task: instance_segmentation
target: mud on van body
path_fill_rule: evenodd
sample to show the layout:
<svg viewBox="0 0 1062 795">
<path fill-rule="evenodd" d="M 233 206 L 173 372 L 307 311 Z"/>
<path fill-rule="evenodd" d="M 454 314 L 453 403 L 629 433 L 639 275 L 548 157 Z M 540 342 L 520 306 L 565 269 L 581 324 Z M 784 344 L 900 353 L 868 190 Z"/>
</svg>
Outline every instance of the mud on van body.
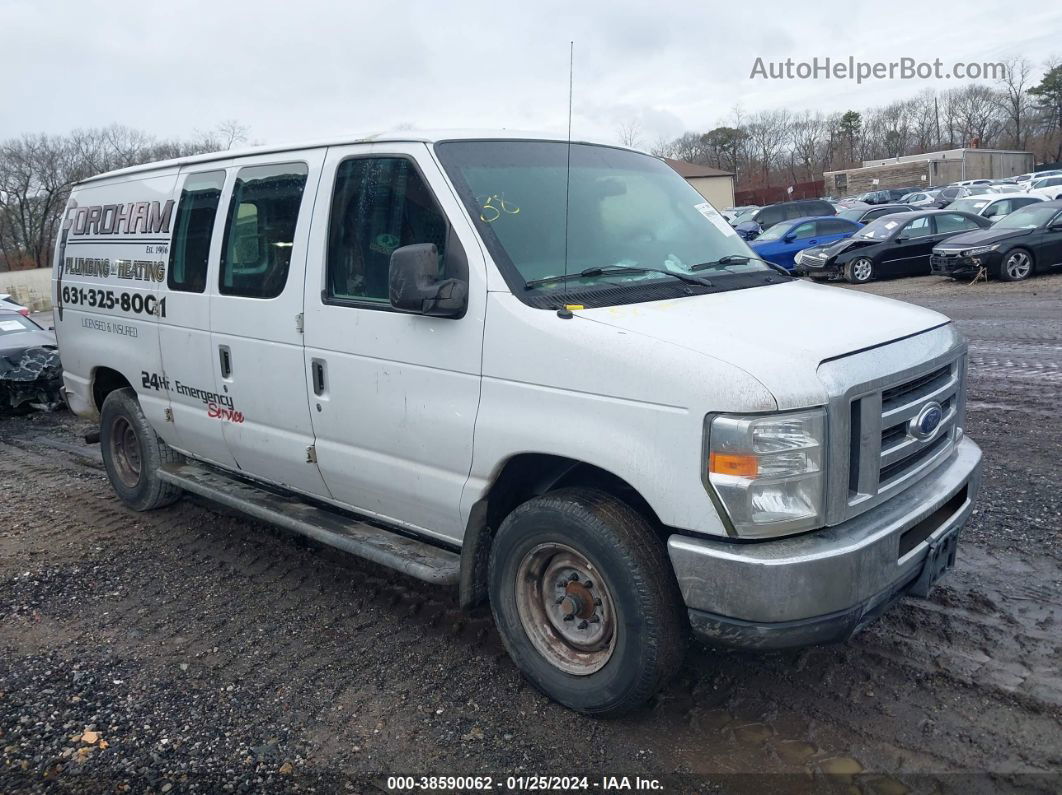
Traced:
<svg viewBox="0 0 1062 795">
<path fill-rule="evenodd" d="M 575 710 L 605 715 L 643 704 L 678 666 L 689 629 L 714 642 L 765 649 L 845 638 L 905 593 L 924 594 L 951 563 L 978 487 L 980 450 L 963 435 L 966 345 L 946 317 L 911 305 L 798 281 L 757 258 L 722 217 L 662 161 L 627 149 L 506 133 L 380 136 L 194 157 L 105 174 L 75 186 L 67 211 L 54 271 L 55 318 L 70 406 L 99 421 L 103 459 L 117 496 L 136 510 L 159 508 L 189 490 L 430 582 L 457 586 L 467 607 L 488 599 L 509 652 L 534 685 Z"/>
</svg>

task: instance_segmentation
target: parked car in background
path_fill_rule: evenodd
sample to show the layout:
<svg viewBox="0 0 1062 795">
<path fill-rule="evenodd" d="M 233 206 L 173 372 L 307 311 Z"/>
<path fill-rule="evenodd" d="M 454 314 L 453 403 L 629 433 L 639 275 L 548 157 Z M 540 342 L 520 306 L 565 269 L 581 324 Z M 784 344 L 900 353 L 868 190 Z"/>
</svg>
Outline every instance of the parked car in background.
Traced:
<svg viewBox="0 0 1062 795">
<path fill-rule="evenodd" d="M 949 186 L 956 187 L 968 187 L 986 185 L 991 184 L 992 180 L 985 178 L 980 179 L 975 179 L 952 182 Z"/>
<path fill-rule="evenodd" d="M 866 193 L 860 197 L 862 201 L 872 205 L 879 205 L 892 203 L 897 201 L 910 192 L 911 188 L 906 187 L 904 188 L 896 188 L 882 189 Z"/>
<path fill-rule="evenodd" d="M 950 276 L 954 278 L 975 275 L 980 267 L 986 267 L 990 276 L 1006 281 L 1021 281 L 1033 274 L 1062 266 L 1062 201 L 1037 201 L 1005 216 L 989 229 L 973 231 L 957 235 L 934 247 L 930 261 L 932 273 Z"/>
<path fill-rule="evenodd" d="M 925 190 L 923 191 L 918 191 L 907 194 L 900 199 L 898 203 L 912 206 L 913 207 L 931 207 L 935 202 L 940 190 Z"/>
<path fill-rule="evenodd" d="M 1023 188 L 1017 184 L 1012 182 L 1003 182 L 1005 183 L 994 184 L 987 186 L 983 186 L 983 193 L 1019 193 L 1023 192 Z"/>
<path fill-rule="evenodd" d="M 957 199 L 966 197 L 980 192 L 980 188 L 973 188 L 965 186 L 956 186 L 948 186 L 940 190 L 934 200 L 929 206 L 939 209 L 943 209 Z"/>
<path fill-rule="evenodd" d="M 956 200 L 950 205 L 948 209 L 982 216 L 994 223 L 1010 213 L 1022 207 L 1035 203 L 1045 201 L 1044 197 L 1022 193 L 1012 194 L 997 194 L 993 193 L 976 195 Z"/>
<path fill-rule="evenodd" d="M 28 308 L 17 303 L 11 295 L 6 293 L 0 293 L 0 310 L 18 311 L 21 315 L 28 317 L 31 314 Z"/>
<path fill-rule="evenodd" d="M 760 208 L 760 205 L 745 205 L 743 206 L 737 206 L 723 210 L 720 214 L 732 225 L 734 224 L 736 218 L 747 213 L 751 213 Z"/>
<path fill-rule="evenodd" d="M 922 275 L 930 273 L 930 258 L 934 246 L 943 240 L 961 233 L 990 227 L 988 219 L 966 213 L 947 210 L 929 210 L 897 215 L 889 215 L 872 222 L 849 238 L 833 244 L 815 256 L 805 255 L 801 260 L 798 271 L 820 281 L 840 274 L 851 283 L 865 283 L 876 277 Z"/>
<path fill-rule="evenodd" d="M 1039 178 L 1031 182 L 1028 187 L 1026 192 L 1031 195 L 1039 195 L 1049 200 L 1053 200 L 1062 197 L 1062 174 L 1058 175 Z"/>
<path fill-rule="evenodd" d="M 50 409 L 62 402 L 62 374 L 54 332 L 43 328 L 22 312 L 8 308 L 5 301 L 0 307 L 0 411 L 22 411 L 36 404 Z"/>
<path fill-rule="evenodd" d="M 746 240 L 753 240 L 769 228 L 782 221 L 805 217 L 829 216 L 836 214 L 836 209 L 828 202 L 817 199 L 806 199 L 779 203 L 763 207 L 742 218 L 735 226 L 740 236 Z"/>
<path fill-rule="evenodd" d="M 896 213 L 915 211 L 913 206 L 902 204 L 887 204 L 889 205 L 870 206 L 859 208 L 851 208 L 838 212 L 838 217 L 861 224 L 865 224 L 884 216 Z"/>
<path fill-rule="evenodd" d="M 847 237 L 862 228 L 860 223 L 836 216 L 822 216 L 793 219 L 777 223 L 749 244 L 752 249 L 761 258 L 779 265 L 789 270 L 793 270 L 795 254 L 808 247 L 833 242 Z"/>
</svg>

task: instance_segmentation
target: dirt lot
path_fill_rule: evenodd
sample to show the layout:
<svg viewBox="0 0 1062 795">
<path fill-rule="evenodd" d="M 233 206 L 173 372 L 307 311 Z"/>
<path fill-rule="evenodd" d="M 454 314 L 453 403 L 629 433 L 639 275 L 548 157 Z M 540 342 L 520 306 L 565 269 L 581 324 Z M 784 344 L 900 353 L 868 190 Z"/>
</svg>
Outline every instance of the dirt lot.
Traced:
<svg viewBox="0 0 1062 795">
<path fill-rule="evenodd" d="M 0 792 L 50 788 L 81 791 L 387 791 L 386 774 L 455 775 L 591 774 L 590 789 L 606 774 L 656 777 L 672 791 L 811 791 L 827 785 L 863 792 L 1060 790 L 1062 765 L 1062 468 L 1062 274 L 1019 284 L 960 285 L 930 277 L 873 284 L 863 289 L 931 306 L 952 316 L 972 340 L 968 432 L 986 451 L 985 485 L 978 511 L 965 532 L 958 566 L 927 601 L 909 598 L 869 629 L 843 645 L 768 656 L 694 648 L 677 680 L 646 710 L 615 721 L 587 720 L 556 706 L 528 687 L 506 657 L 488 614 L 462 615 L 451 593 L 412 581 L 188 498 L 163 512 L 135 515 L 114 499 L 93 449 L 80 444 L 81 422 L 66 414 L 0 419 Z"/>
</svg>

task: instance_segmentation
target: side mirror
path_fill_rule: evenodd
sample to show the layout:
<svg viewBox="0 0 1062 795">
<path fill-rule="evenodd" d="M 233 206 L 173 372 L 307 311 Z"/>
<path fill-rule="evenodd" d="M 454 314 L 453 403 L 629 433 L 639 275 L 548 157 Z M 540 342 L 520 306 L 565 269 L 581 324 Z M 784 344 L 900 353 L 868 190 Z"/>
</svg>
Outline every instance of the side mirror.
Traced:
<svg viewBox="0 0 1062 795">
<path fill-rule="evenodd" d="M 1055 223 L 1048 227 L 1049 231 L 1056 232 L 1062 231 L 1062 223 Z"/>
<path fill-rule="evenodd" d="M 438 279 L 439 261 L 437 248 L 433 243 L 408 245 L 398 248 L 391 255 L 389 267 L 389 297 L 392 307 L 403 311 L 437 317 L 460 317 L 467 309 L 468 285 L 466 281 L 452 278 L 442 280 Z"/>
<path fill-rule="evenodd" d="M 792 243 L 796 239 L 794 233 L 788 233 L 783 237 L 783 241 L 787 243 Z"/>
</svg>

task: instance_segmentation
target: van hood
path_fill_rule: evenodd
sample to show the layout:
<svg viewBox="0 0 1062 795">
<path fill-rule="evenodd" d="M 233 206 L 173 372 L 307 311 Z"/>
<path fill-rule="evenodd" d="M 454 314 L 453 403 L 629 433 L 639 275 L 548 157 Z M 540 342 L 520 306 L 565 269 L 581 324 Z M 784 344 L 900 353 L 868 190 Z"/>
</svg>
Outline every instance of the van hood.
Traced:
<svg viewBox="0 0 1062 795">
<path fill-rule="evenodd" d="M 842 288 L 792 281 L 792 282 L 672 300 L 579 310 L 577 316 L 671 344 L 729 363 L 749 373 L 773 394 L 781 410 L 825 403 L 826 391 L 815 371 L 821 362 L 924 332 L 950 322 L 945 315 L 904 302 Z"/>
</svg>

